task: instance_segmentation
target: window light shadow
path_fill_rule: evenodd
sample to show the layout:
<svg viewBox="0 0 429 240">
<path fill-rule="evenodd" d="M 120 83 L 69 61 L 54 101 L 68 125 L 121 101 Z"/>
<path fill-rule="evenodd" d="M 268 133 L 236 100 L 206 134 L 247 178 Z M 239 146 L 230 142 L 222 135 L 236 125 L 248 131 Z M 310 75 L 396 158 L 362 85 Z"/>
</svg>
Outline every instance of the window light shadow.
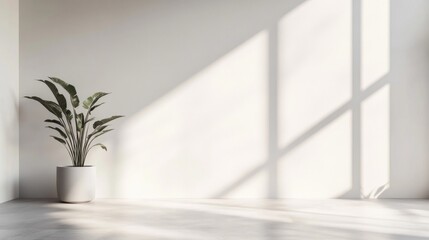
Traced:
<svg viewBox="0 0 429 240">
<path fill-rule="evenodd" d="M 363 103 L 371 103 L 372 96 L 380 93 L 390 83 L 384 70 L 382 77 L 362 85 L 363 63 L 365 57 L 361 57 L 367 45 L 360 46 L 360 37 L 365 35 L 363 25 L 355 23 L 361 20 L 360 9 L 355 9 L 360 1 L 331 0 L 327 5 L 312 0 L 307 0 L 281 18 L 199 72 L 129 118 L 111 144 L 115 145 L 113 157 L 105 163 L 101 163 L 100 179 L 107 180 L 110 186 L 100 187 L 103 191 L 99 196 L 132 197 L 274 197 L 359 197 L 362 186 L 367 185 L 366 159 L 380 157 L 365 145 L 366 139 L 372 137 L 362 127 L 372 127 L 373 120 L 364 117 L 374 115 L 366 110 Z M 363 192 L 362 196 L 380 196 L 379 190 L 374 193 L 373 187 L 389 180 L 387 174 L 368 187 L 372 193 Z M 384 151 L 389 149 L 389 137 L 380 132 Z M 383 155 L 383 171 L 388 169 L 389 155 Z M 307 21 L 303 27 L 295 27 L 296 23 L 312 17 L 314 21 Z M 389 111 L 383 113 L 381 121 L 389 121 Z M 389 101 L 389 93 L 382 98 Z M 339 163 L 342 167 L 335 170 Z M 377 177 L 377 172 L 370 174 Z"/>
</svg>

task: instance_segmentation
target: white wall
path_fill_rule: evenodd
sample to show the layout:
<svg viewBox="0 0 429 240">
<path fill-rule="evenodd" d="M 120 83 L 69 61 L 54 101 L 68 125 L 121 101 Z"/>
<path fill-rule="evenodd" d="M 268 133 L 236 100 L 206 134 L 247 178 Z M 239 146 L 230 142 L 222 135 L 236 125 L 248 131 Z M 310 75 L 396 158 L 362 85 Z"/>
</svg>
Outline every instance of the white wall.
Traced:
<svg viewBox="0 0 429 240">
<path fill-rule="evenodd" d="M 89 162 L 98 168 L 98 196 L 145 198 L 172 197 L 293 197 L 297 198 L 368 197 L 399 197 L 420 198 L 429 196 L 428 128 L 428 57 L 427 53 L 429 2 L 422 0 L 371 0 L 207 1 L 21 0 L 20 10 L 21 32 L 20 95 L 37 95 L 50 98 L 49 91 L 34 79 L 55 75 L 74 84 L 82 98 L 100 90 L 113 92 L 99 112 L 99 116 L 122 114 L 128 116 L 114 125 L 117 131 L 104 139 L 109 149 L 107 153 L 97 149 L 89 155 Z M 20 98 L 20 197 L 55 197 L 55 166 L 69 164 L 65 149 L 48 138 L 49 131 L 41 123 L 49 115 L 33 102 Z"/>
<path fill-rule="evenodd" d="M 6 201 L 13 199 L 18 197 L 19 158 L 18 135 L 19 135 L 18 120 L 18 99 L 19 77 L 19 6 L 18 1 L 12 0 L 0 0 L 0 203 Z"/>
</svg>

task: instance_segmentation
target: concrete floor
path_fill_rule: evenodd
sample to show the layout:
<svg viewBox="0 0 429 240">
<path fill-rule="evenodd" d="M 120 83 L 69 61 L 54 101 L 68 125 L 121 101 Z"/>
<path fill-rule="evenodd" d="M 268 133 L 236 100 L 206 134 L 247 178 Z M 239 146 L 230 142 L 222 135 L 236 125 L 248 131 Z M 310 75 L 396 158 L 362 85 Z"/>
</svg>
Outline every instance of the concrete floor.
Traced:
<svg viewBox="0 0 429 240">
<path fill-rule="evenodd" d="M 137 200 L 99 200 L 86 204 L 64 204 L 51 200 L 15 200 L 0 205 L 0 240 L 43 239 L 81 240 L 104 239 L 175 239 L 239 240 L 316 239 L 363 239 L 367 240 L 404 239 L 429 239 L 429 201 L 420 200 L 384 200 L 370 201 L 348 200 Z"/>
</svg>

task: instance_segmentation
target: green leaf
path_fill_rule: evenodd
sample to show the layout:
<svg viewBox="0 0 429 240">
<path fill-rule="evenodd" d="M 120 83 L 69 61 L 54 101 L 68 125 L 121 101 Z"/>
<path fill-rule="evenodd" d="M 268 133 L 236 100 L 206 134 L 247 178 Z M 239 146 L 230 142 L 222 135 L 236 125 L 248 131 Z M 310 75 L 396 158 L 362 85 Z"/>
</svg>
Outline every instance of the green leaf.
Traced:
<svg viewBox="0 0 429 240">
<path fill-rule="evenodd" d="M 84 117 L 83 113 L 79 113 L 81 114 L 78 114 L 76 119 L 77 121 L 77 130 L 79 131 L 83 128 L 85 124 L 84 121 Z"/>
<path fill-rule="evenodd" d="M 58 137 L 54 136 L 50 136 L 59 142 L 63 144 L 66 144 L 66 142 L 62 139 Z"/>
<path fill-rule="evenodd" d="M 102 126 L 99 126 L 96 128 L 96 132 L 100 132 L 104 130 L 104 129 L 108 127 L 108 125 L 100 125 Z"/>
<path fill-rule="evenodd" d="M 93 139 L 95 139 L 100 136 L 105 134 L 106 133 L 115 130 L 113 129 L 108 129 L 106 130 L 105 130 L 95 135 L 94 135 Z"/>
<path fill-rule="evenodd" d="M 98 127 L 99 126 L 103 125 L 109 122 L 118 118 L 124 117 L 122 116 L 111 116 L 113 117 L 103 119 L 95 122 L 93 125 L 93 127 L 94 129 Z"/>
<path fill-rule="evenodd" d="M 69 93 L 71 102 L 73 107 L 75 108 L 79 106 L 79 99 L 75 88 L 73 85 L 69 84 L 62 80 L 58 78 L 54 77 L 47 77 L 51 80 L 56 83 L 60 85 Z"/>
<path fill-rule="evenodd" d="M 106 151 L 107 151 L 107 147 L 104 145 L 100 143 L 98 143 L 94 145 L 91 147 L 99 146 Z"/>
<path fill-rule="evenodd" d="M 98 126 L 92 133 L 88 135 L 88 139 L 90 138 L 94 135 L 102 131 L 109 126 L 107 125 L 103 125 L 105 126 Z"/>
<path fill-rule="evenodd" d="M 54 123 L 63 127 L 64 127 L 62 123 L 60 121 L 53 119 L 47 119 L 43 122 L 52 123 Z"/>
<path fill-rule="evenodd" d="M 45 120 L 45 122 L 50 123 L 54 123 L 62 127 L 69 137 L 71 134 L 71 133 L 67 127 L 61 122 L 57 120 L 53 119 L 49 119 Z"/>
<path fill-rule="evenodd" d="M 41 104 L 50 112 L 59 118 L 63 117 L 62 116 L 61 110 L 60 106 L 56 103 L 51 101 L 44 100 L 38 97 L 34 96 L 25 96 L 25 98 L 31 99 L 37 101 Z"/>
<path fill-rule="evenodd" d="M 96 118 L 92 117 L 94 118 L 90 118 L 85 121 L 85 124 L 87 124 L 87 123 L 92 121 Z"/>
<path fill-rule="evenodd" d="M 67 138 L 67 135 L 60 129 L 56 127 L 48 126 L 46 127 L 57 131 L 63 138 Z"/>
<path fill-rule="evenodd" d="M 104 104 L 105 103 L 102 103 L 95 105 L 91 107 L 89 111 L 91 112 L 98 107 Z"/>
<path fill-rule="evenodd" d="M 111 93 L 100 92 L 96 92 L 98 93 L 95 93 L 91 96 L 86 99 L 83 103 L 83 107 L 86 109 L 90 109 L 100 98 L 109 94 Z"/>
<path fill-rule="evenodd" d="M 67 110 L 65 114 L 66 114 L 66 117 L 69 122 L 73 119 L 73 115 L 71 111 L 69 110 Z"/>
<path fill-rule="evenodd" d="M 57 88 L 54 84 L 49 81 L 45 80 L 37 80 L 44 83 L 50 88 L 50 89 L 57 101 L 63 112 L 65 112 L 67 109 L 67 102 L 65 97 L 63 96 L 65 95 L 60 94 Z"/>
</svg>

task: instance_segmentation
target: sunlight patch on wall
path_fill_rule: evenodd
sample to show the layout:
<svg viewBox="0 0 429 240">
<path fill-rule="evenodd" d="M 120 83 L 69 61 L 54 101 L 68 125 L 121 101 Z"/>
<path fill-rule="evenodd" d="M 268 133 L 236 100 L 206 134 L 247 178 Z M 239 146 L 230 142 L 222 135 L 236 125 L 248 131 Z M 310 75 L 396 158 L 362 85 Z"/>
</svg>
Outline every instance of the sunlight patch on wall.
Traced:
<svg viewBox="0 0 429 240">
<path fill-rule="evenodd" d="M 389 0 L 362 0 L 362 21 L 361 32 L 362 36 L 361 57 L 361 90 L 365 89 L 389 72 L 390 64 L 390 15 L 389 17 L 390 9 L 390 4 Z"/>
<path fill-rule="evenodd" d="M 351 0 L 337 0 L 321 1 L 314 0 L 305 2 L 284 17 L 279 24 L 279 131 L 279 140 L 280 148 L 287 145 L 351 98 L 351 83 L 352 79 L 351 64 L 352 43 L 351 6 Z"/>
<path fill-rule="evenodd" d="M 367 198 L 377 198 L 385 190 L 389 187 L 390 177 L 390 108 L 390 87 L 387 85 L 372 95 L 362 103 L 362 152 L 361 175 L 362 197 Z"/>
<path fill-rule="evenodd" d="M 339 196 L 351 189 L 352 182 L 351 129 L 351 112 L 349 111 L 315 134 L 302 144 L 283 157 L 279 161 L 279 196 L 282 198 L 334 198 Z"/>
<path fill-rule="evenodd" d="M 228 191 L 224 194 L 218 194 L 210 197 L 219 198 L 265 198 L 268 184 L 269 184 L 268 180 L 269 178 L 268 173 L 268 169 L 265 168 L 260 171 L 255 172 L 251 177 L 247 178 L 243 181 L 238 181 L 239 184 L 230 191 Z M 229 184 L 229 186 L 234 186 L 235 181 L 233 184 Z M 242 172 L 241 175 L 246 174 L 246 172 Z M 237 176 L 240 177 L 242 176 Z"/>
<path fill-rule="evenodd" d="M 267 153 L 267 102 L 268 66 L 267 51 L 268 37 L 265 31 L 256 35 L 203 70 L 149 106 L 129 118 L 120 134 L 115 170 L 117 174 L 116 197 L 148 197 L 152 198 L 175 197 L 201 198 L 209 197 L 228 188 L 234 181 L 250 170 L 264 163 Z M 266 185 L 265 178 L 252 182 L 242 194 L 234 195 L 236 197 L 264 197 Z"/>
</svg>

